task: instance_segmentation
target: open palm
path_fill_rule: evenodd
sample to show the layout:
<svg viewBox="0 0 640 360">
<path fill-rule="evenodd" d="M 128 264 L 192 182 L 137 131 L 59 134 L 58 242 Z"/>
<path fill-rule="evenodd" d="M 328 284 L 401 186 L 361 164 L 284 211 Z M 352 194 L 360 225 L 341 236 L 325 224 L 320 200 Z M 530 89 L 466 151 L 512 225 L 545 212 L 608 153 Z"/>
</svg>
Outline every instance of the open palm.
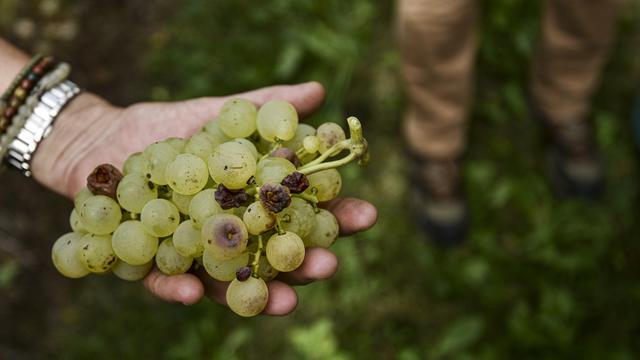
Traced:
<svg viewBox="0 0 640 360">
<path fill-rule="evenodd" d="M 98 110 L 80 109 L 76 111 L 79 118 L 84 115 L 90 123 L 86 124 L 87 129 L 78 135 L 64 140 L 66 151 L 47 155 L 49 161 L 41 160 L 33 166 L 50 167 L 49 172 L 59 174 L 40 181 L 71 198 L 85 183 L 87 175 L 99 164 L 110 163 L 120 168 L 129 154 L 143 150 L 150 143 L 172 137 L 186 137 L 192 135 L 206 122 L 215 117 L 227 97 L 206 97 L 186 101 L 163 103 L 140 103 L 124 108 L 118 108 L 105 104 Z M 335 255 L 326 249 L 312 248 L 307 251 L 303 264 L 296 270 L 268 283 L 270 297 L 264 313 L 279 315 L 290 313 L 297 305 L 297 297 L 294 289 L 289 285 L 306 283 L 331 277 L 336 271 L 338 263 Z M 155 269 L 143 280 L 147 289 L 164 300 L 188 304 L 197 303 L 205 294 L 223 304 L 228 283 L 212 280 L 206 273 L 186 274 L 167 276 Z M 302 117 L 314 112 L 324 101 L 324 89 L 316 82 L 290 86 L 274 86 L 231 96 L 247 99 L 259 105 L 274 98 L 291 102 Z M 376 210 L 370 203 L 357 199 L 348 198 L 335 200 L 325 205 L 337 217 L 342 235 L 349 234 L 367 229 L 376 222 Z M 58 169 L 53 167 L 51 157 L 63 165 Z M 50 138 L 61 137 L 54 132 L 45 142 L 54 142 Z"/>
</svg>

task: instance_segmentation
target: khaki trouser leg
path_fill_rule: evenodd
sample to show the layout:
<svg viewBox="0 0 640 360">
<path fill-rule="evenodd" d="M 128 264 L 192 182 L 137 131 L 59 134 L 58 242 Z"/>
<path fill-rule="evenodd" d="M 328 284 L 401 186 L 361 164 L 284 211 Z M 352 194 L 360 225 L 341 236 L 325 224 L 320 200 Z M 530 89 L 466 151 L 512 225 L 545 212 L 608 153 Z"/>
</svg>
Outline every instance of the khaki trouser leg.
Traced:
<svg viewBox="0 0 640 360">
<path fill-rule="evenodd" d="M 619 0 L 547 0 L 544 4 L 542 24 L 542 37 L 532 65 L 532 92 L 536 103 L 552 123 L 561 124 L 585 119 L 589 110 L 590 98 L 597 84 L 602 67 L 607 57 L 614 34 L 616 15 L 623 1 Z"/>
<path fill-rule="evenodd" d="M 472 93 L 476 40 L 477 0 L 400 0 L 398 9 L 400 44 L 403 60 L 403 72 L 409 97 L 410 105 L 404 124 L 404 132 L 410 149 L 418 155 L 433 158 L 451 158 L 460 155 L 464 149 L 466 140 L 466 124 Z"/>
</svg>

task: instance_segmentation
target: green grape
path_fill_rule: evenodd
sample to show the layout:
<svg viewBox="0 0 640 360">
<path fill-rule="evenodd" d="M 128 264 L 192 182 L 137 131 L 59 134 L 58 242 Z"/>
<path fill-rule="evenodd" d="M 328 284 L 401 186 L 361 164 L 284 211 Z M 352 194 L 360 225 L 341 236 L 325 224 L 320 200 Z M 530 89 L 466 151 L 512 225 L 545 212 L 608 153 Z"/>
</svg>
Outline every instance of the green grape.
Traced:
<svg viewBox="0 0 640 360">
<path fill-rule="evenodd" d="M 248 241 L 248 233 L 245 225 L 239 217 L 231 214 L 218 214 L 207 219 L 203 225 L 201 230 L 201 234 L 205 250 L 208 250 L 209 254 L 219 260 L 229 260 L 241 254 L 246 249 Z"/>
<path fill-rule="evenodd" d="M 237 270 L 247 265 L 249 260 L 249 253 L 243 253 L 229 260 L 219 260 L 210 254 L 209 251 L 205 250 L 202 256 L 203 265 L 208 274 L 213 278 L 220 281 L 232 281 L 236 276 Z"/>
<path fill-rule="evenodd" d="M 320 141 L 317 136 L 307 136 L 303 141 L 303 146 L 306 152 L 310 154 L 314 154 L 319 151 L 320 147 Z"/>
<path fill-rule="evenodd" d="M 60 274 L 70 278 L 79 278 L 87 275 L 89 272 L 81 262 L 79 255 L 83 235 L 76 233 L 66 233 L 56 240 L 52 248 L 52 260 L 55 267 Z"/>
<path fill-rule="evenodd" d="M 199 229 L 209 217 L 218 214 L 223 213 L 224 211 L 215 199 L 215 190 L 211 189 L 206 189 L 195 195 L 192 199 L 189 208 L 189 212 L 191 219 Z"/>
<path fill-rule="evenodd" d="M 303 146 L 303 142 L 307 137 L 315 135 L 316 130 L 313 126 L 303 123 L 298 125 L 296 130 L 295 135 L 292 139 L 283 143 L 283 147 L 285 147 L 296 151 Z"/>
<path fill-rule="evenodd" d="M 124 176 L 118 185 L 117 190 L 117 198 L 120 206 L 130 212 L 137 214 L 141 212 L 145 204 L 150 201 L 157 198 L 158 194 L 158 190 L 157 186 L 143 175 L 139 173 L 131 173 L 128 175 Z"/>
<path fill-rule="evenodd" d="M 276 184 L 280 184 L 283 179 L 288 175 L 296 171 L 296 166 L 286 159 L 278 157 L 268 157 L 259 161 L 256 168 L 255 177 L 256 181 L 259 186 L 269 183 Z"/>
<path fill-rule="evenodd" d="M 266 255 L 269 262 L 273 267 L 275 269 L 282 272 L 289 272 L 298 268 L 303 262 L 305 255 L 305 248 L 302 239 L 295 233 L 288 231 L 283 234 L 275 234 L 268 240 L 266 248 Z"/>
<path fill-rule="evenodd" d="M 101 195 L 96 195 L 88 198 L 83 202 L 79 212 L 80 217 L 87 230 L 94 234 L 101 235 L 108 234 L 114 231 L 119 224 L 122 217 L 121 209 L 117 202 L 109 197 Z"/>
<path fill-rule="evenodd" d="M 274 143 L 270 142 L 267 140 L 261 137 L 254 142 L 254 143 L 259 153 L 264 154 L 268 154 L 272 152 L 273 151 Z"/>
<path fill-rule="evenodd" d="M 255 145 L 249 140 L 244 138 L 236 138 L 231 141 L 238 143 L 247 147 L 247 148 L 251 153 L 254 157 L 255 159 L 259 159 L 259 157 L 260 157 Z"/>
<path fill-rule="evenodd" d="M 180 153 L 183 152 L 184 148 L 186 145 L 186 140 L 181 138 L 175 137 L 172 137 L 168 138 L 163 141 L 162 142 L 170 145 Z"/>
<path fill-rule="evenodd" d="M 218 122 L 216 120 L 207 122 L 204 126 L 202 131 L 206 132 L 210 136 L 213 141 L 214 147 L 230 140 L 230 138 L 225 135 L 221 130 Z"/>
<path fill-rule="evenodd" d="M 125 262 L 121 260 L 118 260 L 112 269 L 113 274 L 114 274 L 119 278 L 123 280 L 130 281 L 135 281 L 143 279 L 150 271 L 154 263 L 153 260 L 141 265 L 132 265 Z"/>
<path fill-rule="evenodd" d="M 189 215 L 189 209 L 191 201 L 194 196 L 195 195 L 183 195 L 177 192 L 172 192 L 171 200 L 173 204 L 177 207 L 180 213 L 187 215 Z"/>
<path fill-rule="evenodd" d="M 258 276 L 264 280 L 267 281 L 273 280 L 280 272 L 274 268 L 268 261 L 267 256 L 260 256 L 258 263 Z"/>
<path fill-rule="evenodd" d="M 187 142 L 184 149 L 184 153 L 192 154 L 197 156 L 201 159 L 206 163 L 208 161 L 209 157 L 217 145 L 213 138 L 210 134 L 203 132 L 198 132 L 191 137 Z"/>
<path fill-rule="evenodd" d="M 70 215 L 69 221 L 71 227 L 74 232 L 84 234 L 89 232 L 86 227 L 82 222 L 82 221 L 78 213 L 75 209 L 73 209 Z"/>
<path fill-rule="evenodd" d="M 234 190 L 243 188 L 247 185 L 247 181 L 255 174 L 256 168 L 256 160 L 246 146 L 233 142 L 227 142 L 218 146 L 210 156 L 208 164 L 210 174 L 214 181 L 222 184 L 229 189 Z"/>
<path fill-rule="evenodd" d="M 108 271 L 114 264 L 117 259 L 112 247 L 111 240 L 111 235 L 103 235 L 87 234 L 81 239 L 80 252 L 80 261 L 85 268 L 91 272 L 96 273 L 102 273 Z"/>
<path fill-rule="evenodd" d="M 168 164 L 178 155 L 178 151 L 172 146 L 166 143 L 154 143 L 146 148 L 143 153 L 145 157 L 149 162 L 150 165 L 147 174 L 150 180 L 159 185 L 166 185 L 167 181 L 165 177 L 165 170 Z"/>
<path fill-rule="evenodd" d="M 175 275 L 187 272 L 190 268 L 193 262 L 193 258 L 181 256 L 175 249 L 171 238 L 167 238 L 160 243 L 155 259 L 156 264 L 159 270 L 165 274 L 170 275 Z"/>
<path fill-rule="evenodd" d="M 173 235 L 173 243 L 176 251 L 181 255 L 187 257 L 194 257 L 201 257 L 204 249 L 200 230 L 196 228 L 193 222 L 189 220 L 186 220 L 179 225 Z"/>
<path fill-rule="evenodd" d="M 227 136 L 231 138 L 238 138 L 247 137 L 254 133 L 256 129 L 256 121 L 257 109 L 255 105 L 249 101 L 244 99 L 230 99 L 223 104 L 218 117 L 218 125 L 220 130 Z"/>
<path fill-rule="evenodd" d="M 256 120 L 258 131 L 263 138 L 271 142 L 282 141 L 287 141 L 294 138 L 298 124 L 298 115 L 294 107 L 288 102 L 280 100 L 271 100 L 266 103 L 259 109 Z"/>
<path fill-rule="evenodd" d="M 74 205 L 75 209 L 80 210 L 84 201 L 90 197 L 94 196 L 93 195 L 90 190 L 87 187 L 83 187 L 82 189 L 78 191 L 74 198 Z"/>
<path fill-rule="evenodd" d="M 297 234 L 301 237 L 307 236 L 312 230 L 314 224 L 315 212 L 312 206 L 306 201 L 297 197 L 292 197 L 290 206 L 281 211 L 277 215 L 280 220 L 280 224 L 285 231 L 295 232 Z"/>
<path fill-rule="evenodd" d="M 334 199 L 340 193 L 342 185 L 342 180 L 339 172 L 335 169 L 326 169 L 306 176 L 310 184 L 306 192 L 310 194 L 315 187 L 317 191 L 316 195 L 319 201 L 328 201 Z"/>
<path fill-rule="evenodd" d="M 314 215 L 315 223 L 311 232 L 305 237 L 302 239 L 306 247 L 318 247 L 329 248 L 336 240 L 339 233 L 339 225 L 334 215 L 330 212 L 324 209 L 319 209 L 319 212 Z"/>
<path fill-rule="evenodd" d="M 241 281 L 234 279 L 227 289 L 226 298 L 227 303 L 231 310 L 237 314 L 244 317 L 251 317 L 257 315 L 263 311 L 267 304 L 268 300 L 268 288 L 264 280 L 250 277 L 246 281 Z"/>
<path fill-rule="evenodd" d="M 276 223 L 276 215 L 263 207 L 260 201 L 256 201 L 248 206 L 242 217 L 249 233 L 253 235 L 258 235 L 263 233 L 274 227 Z"/>
<path fill-rule="evenodd" d="M 142 265 L 152 260 L 158 248 L 158 238 L 147 233 L 141 222 L 136 220 L 130 220 L 122 223 L 115 231 L 112 236 L 112 246 L 117 257 L 131 265 Z"/>
<path fill-rule="evenodd" d="M 180 221 L 180 217 L 178 209 L 170 201 L 163 199 L 155 199 L 148 202 L 143 208 L 141 214 L 141 222 L 147 232 L 152 235 L 158 237 L 165 237 L 171 235 L 177 227 Z"/>
<path fill-rule="evenodd" d="M 193 195 L 202 190 L 208 181 L 209 175 L 207 165 L 202 159 L 192 154 L 179 154 L 172 162 L 167 165 L 166 170 L 165 177 L 169 185 L 174 191 L 184 195 Z"/>
<path fill-rule="evenodd" d="M 129 156 L 123 165 L 123 175 L 127 175 L 135 173 L 145 175 L 149 173 L 150 165 L 149 160 L 144 156 L 142 152 L 138 152 Z"/>
<path fill-rule="evenodd" d="M 346 139 L 345 133 L 341 126 L 335 123 L 328 122 L 323 124 L 318 127 L 316 135 L 320 141 L 319 148 L 320 153 L 324 154 L 331 147 L 341 141 Z"/>
</svg>

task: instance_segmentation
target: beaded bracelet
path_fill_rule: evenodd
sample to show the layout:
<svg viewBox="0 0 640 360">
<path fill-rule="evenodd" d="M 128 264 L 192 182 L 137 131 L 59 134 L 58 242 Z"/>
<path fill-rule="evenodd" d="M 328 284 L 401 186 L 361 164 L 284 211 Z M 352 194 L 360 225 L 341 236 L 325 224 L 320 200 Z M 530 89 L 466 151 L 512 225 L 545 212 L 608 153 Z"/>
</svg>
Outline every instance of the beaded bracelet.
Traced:
<svg viewBox="0 0 640 360">
<path fill-rule="evenodd" d="M 0 129 L 2 129 L 2 125 L 5 109 L 7 108 L 8 102 L 11 96 L 14 92 L 16 88 L 20 83 L 22 79 L 28 76 L 31 71 L 39 62 L 43 57 L 42 55 L 38 54 L 31 58 L 31 59 L 26 66 L 22 69 L 2 95 L 0 98 Z M 0 134 L 3 132 L 0 130 Z"/>
<path fill-rule="evenodd" d="M 29 95 L 21 106 L 20 106 L 12 120 L 11 124 L 5 133 L 0 136 L 0 160 L 4 158 L 8 150 L 8 146 L 13 140 L 24 126 L 27 119 L 32 113 L 35 107 L 40 100 L 42 94 L 65 80 L 69 75 L 71 68 L 67 63 L 60 63 L 57 67 L 42 78 L 32 89 Z"/>
<path fill-rule="evenodd" d="M 26 77 L 31 71 L 40 61 L 44 57 L 40 54 L 36 54 L 38 55 L 33 56 L 28 63 L 20 72 L 14 79 L 10 85 L 2 95 L 0 98 L 0 102 L 5 103 L 9 98 L 22 79 Z"/>
<path fill-rule="evenodd" d="M 2 98 L 3 108 L 0 114 L 0 134 L 6 131 L 11 124 L 13 117 L 17 114 L 18 110 L 32 91 L 34 87 L 40 80 L 54 65 L 54 61 L 53 57 L 37 57 L 40 60 L 30 62 L 28 66 L 17 76 Z M 31 66 L 32 62 L 36 64 Z"/>
</svg>

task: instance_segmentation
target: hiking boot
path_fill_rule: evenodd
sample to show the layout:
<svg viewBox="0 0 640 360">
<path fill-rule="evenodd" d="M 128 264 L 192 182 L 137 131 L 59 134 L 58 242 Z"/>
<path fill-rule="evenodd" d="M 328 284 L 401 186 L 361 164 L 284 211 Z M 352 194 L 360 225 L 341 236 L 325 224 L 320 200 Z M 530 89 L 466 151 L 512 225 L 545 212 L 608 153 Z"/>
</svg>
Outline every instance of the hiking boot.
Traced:
<svg viewBox="0 0 640 360">
<path fill-rule="evenodd" d="M 455 160 L 437 160 L 415 159 L 411 170 L 412 176 L 411 196 L 418 222 L 436 244 L 444 246 L 454 246 L 463 243 L 467 236 L 469 227 L 469 218 L 467 205 L 461 189 L 461 179 L 460 162 Z"/>
<path fill-rule="evenodd" d="M 594 138 L 591 124 L 586 121 L 577 121 L 560 125 L 551 125 L 546 121 L 547 143 L 546 150 L 551 179 L 557 192 L 562 195 L 597 201 L 602 196 L 605 186 L 605 178 L 604 163 Z"/>
</svg>

